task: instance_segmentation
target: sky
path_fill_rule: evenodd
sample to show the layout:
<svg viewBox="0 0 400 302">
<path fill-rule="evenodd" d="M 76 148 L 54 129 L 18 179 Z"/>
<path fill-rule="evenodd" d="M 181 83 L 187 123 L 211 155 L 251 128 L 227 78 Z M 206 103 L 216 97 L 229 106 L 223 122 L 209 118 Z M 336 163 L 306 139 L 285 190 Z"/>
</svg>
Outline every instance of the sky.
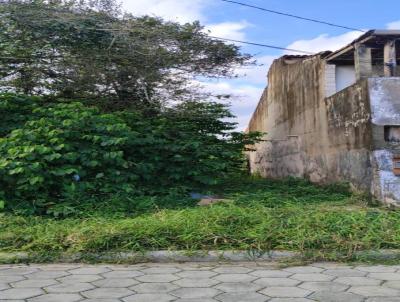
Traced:
<svg viewBox="0 0 400 302">
<path fill-rule="evenodd" d="M 136 15 L 149 15 L 160 16 L 167 20 L 176 21 L 182 23 L 198 20 L 215 36 L 237 40 L 241 40 L 302 50 L 315 53 L 324 50 L 336 50 L 356 39 L 362 33 L 309 22 L 269 13 L 224 2 L 220 0 L 122 0 L 124 9 Z M 244 3 L 293 14 L 365 30 L 370 29 L 400 29 L 400 0 L 340 0 L 332 1 L 308 0 L 237 0 Z M 267 72 L 272 61 L 285 53 L 280 50 L 237 44 L 242 46 L 242 51 L 253 55 L 257 60 L 258 66 L 242 68 L 236 71 L 241 76 L 236 79 L 222 79 L 210 81 L 203 83 L 204 89 L 217 94 L 230 94 L 234 97 L 231 101 L 232 110 L 237 117 L 238 130 L 245 129 L 267 83 Z"/>
</svg>

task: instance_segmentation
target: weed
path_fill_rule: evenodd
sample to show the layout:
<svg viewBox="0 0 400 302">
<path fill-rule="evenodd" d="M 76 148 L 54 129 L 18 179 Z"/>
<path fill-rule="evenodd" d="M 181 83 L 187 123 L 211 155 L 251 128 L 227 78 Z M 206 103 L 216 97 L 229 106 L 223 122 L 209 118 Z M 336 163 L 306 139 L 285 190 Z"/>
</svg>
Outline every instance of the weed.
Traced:
<svg viewBox="0 0 400 302">
<path fill-rule="evenodd" d="M 273 250 L 283 250 L 296 251 L 302 254 L 302 261 L 313 260 L 338 260 L 343 261 L 366 260 L 361 251 L 389 249 L 400 249 L 400 212 L 366 205 L 358 195 L 353 195 L 339 186 L 319 187 L 304 181 L 291 179 L 282 181 L 247 179 L 236 179 L 210 191 L 231 199 L 231 203 L 214 205 L 207 207 L 196 207 L 194 201 L 179 195 L 140 201 L 131 200 L 135 204 L 143 204 L 143 208 L 137 208 L 130 214 L 124 201 L 119 206 L 117 200 L 108 203 L 104 201 L 89 215 L 90 209 L 81 208 L 83 214 L 65 219 L 5 214 L 0 215 L 0 252 L 27 252 L 35 254 L 37 259 L 55 258 L 58 253 L 93 253 L 162 250 L 161 249 L 194 251 L 203 250 L 247 250 L 253 252 L 263 252 Z"/>
</svg>

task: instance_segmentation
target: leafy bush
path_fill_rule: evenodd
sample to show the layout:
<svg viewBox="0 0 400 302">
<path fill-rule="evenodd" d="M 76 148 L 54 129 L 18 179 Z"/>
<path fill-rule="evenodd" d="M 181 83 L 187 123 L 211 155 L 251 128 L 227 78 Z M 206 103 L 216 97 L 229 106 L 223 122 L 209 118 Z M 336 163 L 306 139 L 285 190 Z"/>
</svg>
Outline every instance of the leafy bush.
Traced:
<svg viewBox="0 0 400 302">
<path fill-rule="evenodd" d="M 66 103 L 58 102 L 43 104 L 41 99 L 22 98 L 27 105 L 20 106 L 21 98 L 8 95 L 0 98 L 0 108 L 4 108 L 4 115 L 9 110 L 14 117 L 16 129 L 0 139 L 0 201 L 4 200 L 8 208 L 17 206 L 29 212 L 61 214 L 66 215 L 84 202 L 94 203 L 106 199 L 113 199 L 111 194 L 126 195 L 129 203 L 129 195 L 152 195 L 174 191 L 182 191 L 217 183 L 231 174 L 240 172 L 244 164 L 243 151 L 245 145 L 251 143 L 257 138 L 257 134 L 247 135 L 227 132 L 233 129 L 234 124 L 221 120 L 231 116 L 228 109 L 223 105 L 211 103 L 187 103 L 149 117 L 137 112 L 128 112 L 104 114 L 94 107 L 88 107 L 78 102 Z M 24 120 L 28 120 L 24 125 L 20 126 Z M 28 113 L 27 106 L 33 109 Z"/>
<path fill-rule="evenodd" d="M 37 107 L 41 99 L 32 97 L 27 97 L 20 95 L 17 96 L 13 94 L 5 94 L 1 96 L 0 105 L 0 137 L 3 137 L 10 133 L 12 130 L 17 129 L 23 126 L 25 122 L 32 118 L 32 113 L 33 109 Z"/>
<path fill-rule="evenodd" d="M 190 187 L 202 185 L 213 185 L 232 174 L 242 172 L 244 165 L 243 151 L 247 144 L 253 144 L 258 137 L 258 133 L 246 134 L 232 132 L 236 125 L 225 120 L 233 116 L 224 105 L 215 103 L 187 102 L 156 116 L 144 118 L 134 113 L 125 112 L 121 115 L 133 129 L 139 129 L 142 134 L 141 140 L 132 141 L 131 149 L 139 150 L 130 156 L 135 157 L 136 166 L 144 184 L 152 190 L 179 185 L 185 187 Z"/>
<path fill-rule="evenodd" d="M 6 200 L 12 199 L 31 201 L 35 203 L 37 207 L 49 206 L 53 202 L 73 198 L 76 194 L 91 193 L 109 193 L 118 190 L 133 191 L 135 176 L 130 170 L 132 164 L 125 158 L 123 149 L 127 144 L 132 132 L 126 124 L 115 116 L 110 114 L 100 114 L 96 108 L 87 108 L 78 102 L 71 104 L 60 104 L 53 107 L 42 109 L 35 109 L 34 113 L 41 118 L 26 123 L 23 128 L 12 131 L 10 135 L 0 140 L 0 183 Z"/>
</svg>

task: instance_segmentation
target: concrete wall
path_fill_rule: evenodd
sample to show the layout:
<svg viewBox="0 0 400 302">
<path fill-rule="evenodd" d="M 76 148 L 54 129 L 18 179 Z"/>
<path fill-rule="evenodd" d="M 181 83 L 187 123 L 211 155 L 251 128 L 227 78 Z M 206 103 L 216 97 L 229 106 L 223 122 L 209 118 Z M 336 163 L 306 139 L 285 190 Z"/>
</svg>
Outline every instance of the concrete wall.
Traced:
<svg viewBox="0 0 400 302">
<path fill-rule="evenodd" d="M 336 72 L 335 76 L 336 82 L 336 92 L 340 91 L 352 85 L 356 82 L 356 76 L 355 67 L 353 66 L 336 66 Z"/>
<path fill-rule="evenodd" d="M 393 173 L 393 156 L 400 154 L 400 144 L 397 140 L 386 141 L 384 130 L 385 126 L 396 126 L 400 125 L 400 78 L 369 78 L 369 92 L 371 103 L 371 120 L 373 132 L 373 149 L 372 158 L 374 177 L 372 187 L 373 194 L 387 203 L 395 203 L 399 204 L 400 198 L 400 177 Z"/>
<path fill-rule="evenodd" d="M 356 188 L 365 190 L 370 188 L 373 175 L 370 154 L 372 139 L 372 128 L 369 121 L 371 116 L 369 102 L 367 81 L 360 82 L 328 98 L 325 98 L 326 88 L 325 78 L 326 72 L 326 64 L 318 55 L 313 57 L 288 59 L 284 57 L 274 62 L 269 72 L 268 88 L 261 99 L 260 103 L 249 124 L 249 131 L 266 131 L 265 141 L 257 145 L 257 151 L 249 154 L 252 173 L 258 173 L 265 177 L 278 178 L 290 176 L 303 177 L 307 178 L 314 182 L 324 183 L 349 180 Z"/>
</svg>

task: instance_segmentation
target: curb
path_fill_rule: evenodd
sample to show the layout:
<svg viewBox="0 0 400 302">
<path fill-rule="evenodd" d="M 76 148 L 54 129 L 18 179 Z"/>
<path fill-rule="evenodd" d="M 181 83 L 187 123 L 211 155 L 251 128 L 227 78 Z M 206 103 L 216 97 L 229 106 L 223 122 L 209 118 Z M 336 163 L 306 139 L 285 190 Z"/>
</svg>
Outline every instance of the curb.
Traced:
<svg viewBox="0 0 400 302">
<path fill-rule="evenodd" d="M 287 260 L 300 257 L 300 253 L 285 251 L 271 251 L 267 252 L 249 251 L 151 251 L 149 252 L 119 252 L 97 253 L 82 253 L 50 255 L 39 255 L 32 253 L 26 253 L 22 252 L 14 253 L 0 253 L 0 263 L 15 263 L 39 261 L 42 262 L 53 262 L 72 263 L 85 261 L 98 262 L 129 263 L 143 263 L 150 262 L 154 263 L 189 262 L 255 262 L 259 261 L 266 262 L 271 262 Z"/>
<path fill-rule="evenodd" d="M 268 251 L 264 252 L 256 251 L 239 251 L 235 250 L 225 251 L 167 251 L 134 252 L 117 252 L 95 253 L 71 253 L 49 254 L 39 254 L 22 252 L 6 253 L 0 253 L 0 264 L 29 263 L 115 263 L 124 264 L 151 263 L 165 263 L 206 262 L 212 263 L 229 262 L 289 262 L 293 261 L 306 260 L 307 256 L 303 253 L 286 251 Z M 349 261 L 374 262 L 394 261 L 400 264 L 400 250 L 369 250 L 356 252 Z"/>
</svg>

